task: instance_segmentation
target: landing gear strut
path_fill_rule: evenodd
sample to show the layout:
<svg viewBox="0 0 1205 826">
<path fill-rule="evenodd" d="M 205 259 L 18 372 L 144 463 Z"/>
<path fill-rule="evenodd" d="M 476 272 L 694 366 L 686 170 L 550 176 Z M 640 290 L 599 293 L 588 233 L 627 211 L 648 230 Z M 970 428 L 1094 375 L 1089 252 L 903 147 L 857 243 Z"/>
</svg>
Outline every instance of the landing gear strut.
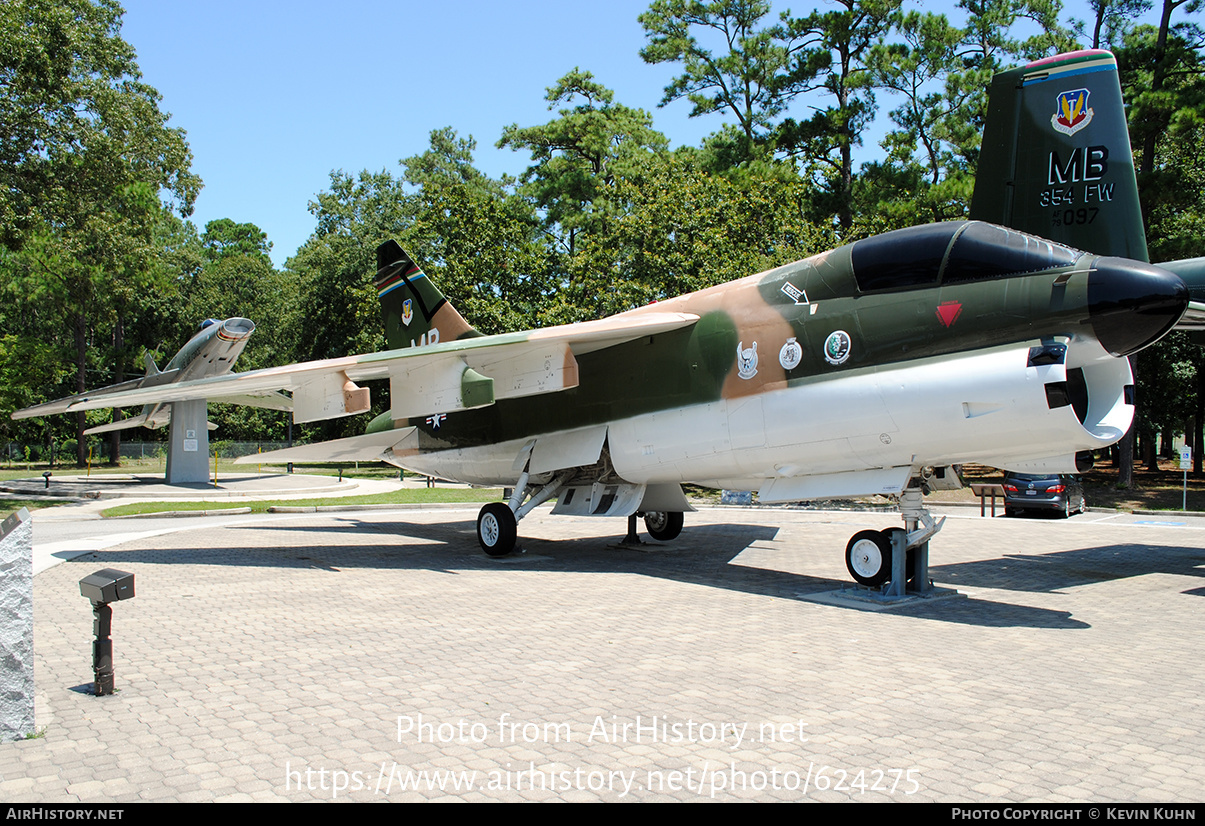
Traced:
<svg viewBox="0 0 1205 826">
<path fill-rule="evenodd" d="M 933 587 L 928 575 L 928 540 L 940 530 L 945 520 L 935 521 L 924 507 L 921 488 L 913 487 L 903 491 L 899 498 L 899 507 L 905 523 L 905 528 L 890 528 L 883 531 L 864 530 L 851 537 L 846 549 L 846 566 L 856 582 L 866 587 L 878 589 L 889 583 L 883 596 L 902 597 L 906 592 L 923 593 L 931 591 Z"/>
<path fill-rule="evenodd" d="M 503 557 L 513 552 L 517 539 L 517 523 L 535 507 L 559 493 L 565 482 L 565 477 L 558 475 L 542 487 L 528 484 L 529 474 L 525 469 L 515 486 L 513 496 L 506 502 L 490 502 L 481 508 L 477 521 L 477 536 L 483 551 L 491 557 Z"/>
</svg>

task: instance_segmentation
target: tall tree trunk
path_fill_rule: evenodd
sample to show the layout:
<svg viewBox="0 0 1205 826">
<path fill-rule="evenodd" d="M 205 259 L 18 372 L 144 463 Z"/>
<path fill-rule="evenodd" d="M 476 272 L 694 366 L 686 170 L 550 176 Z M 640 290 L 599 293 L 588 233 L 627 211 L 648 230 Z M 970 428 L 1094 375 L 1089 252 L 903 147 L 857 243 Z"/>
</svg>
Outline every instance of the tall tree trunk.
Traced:
<svg viewBox="0 0 1205 826">
<path fill-rule="evenodd" d="M 74 324 L 74 340 L 76 356 L 77 372 L 76 390 L 78 394 L 86 392 L 86 318 L 82 307 L 75 313 Z M 76 460 L 78 466 L 84 466 L 87 460 L 86 453 L 86 438 L 84 434 L 86 427 L 86 418 L 84 410 L 76 413 Z"/>
<path fill-rule="evenodd" d="M 1159 471 L 1156 444 L 1157 438 L 1154 431 L 1150 430 L 1143 434 L 1142 443 L 1142 451 L 1146 467 L 1148 471 L 1155 472 Z"/>
<path fill-rule="evenodd" d="M 125 354 L 124 349 L 124 312 L 118 311 L 113 336 L 113 343 L 116 356 L 116 364 L 114 376 L 114 383 L 121 383 L 124 379 Z M 110 462 L 114 465 L 120 465 L 121 430 L 113 430 L 110 435 L 109 445 L 110 451 Z M 123 416 L 120 408 L 113 408 L 113 422 L 121 421 Z"/>
</svg>

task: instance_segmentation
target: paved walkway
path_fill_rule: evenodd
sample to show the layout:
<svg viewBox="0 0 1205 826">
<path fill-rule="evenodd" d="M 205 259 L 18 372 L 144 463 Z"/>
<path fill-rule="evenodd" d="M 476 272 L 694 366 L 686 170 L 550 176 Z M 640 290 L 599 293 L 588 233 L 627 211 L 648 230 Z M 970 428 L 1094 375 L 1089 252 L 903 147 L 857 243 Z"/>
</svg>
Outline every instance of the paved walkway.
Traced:
<svg viewBox="0 0 1205 826">
<path fill-rule="evenodd" d="M 67 500 L 102 503 L 97 509 L 112 507 L 115 499 L 138 501 L 188 500 L 223 501 L 239 499 L 293 498 L 300 497 L 357 495 L 398 489 L 404 485 L 394 480 L 347 478 L 301 474 L 245 473 L 221 474 L 215 482 L 190 484 L 166 484 L 161 474 L 109 474 L 52 476 L 48 486 L 44 480 L 34 478 L 13 480 L 0 484 L 0 490 L 43 499 L 60 496 Z M 404 486 L 422 486 L 422 482 L 411 478 Z"/>
<path fill-rule="evenodd" d="M 0 745 L 0 800 L 45 802 L 171 800 L 839 800 L 1193 802 L 1205 786 L 1205 665 L 1200 654 L 1205 611 L 1205 526 L 1192 518 L 1145 519 L 1089 514 L 1071 519 L 990 520 L 957 511 L 934 542 L 933 578 L 964 596 L 876 612 L 818 601 L 847 582 L 841 551 L 854 531 L 893 524 L 890 515 L 761 509 L 709 509 L 690 515 L 680 540 L 639 550 L 614 549 L 623 522 L 532 514 L 519 526 L 526 554 L 490 561 L 476 549 L 473 506 L 459 509 L 177 520 L 173 530 L 119 543 L 50 568 L 35 576 L 38 739 Z M 102 566 L 135 572 L 138 596 L 114 607 L 117 695 L 89 697 L 91 612 L 75 583 Z"/>
</svg>

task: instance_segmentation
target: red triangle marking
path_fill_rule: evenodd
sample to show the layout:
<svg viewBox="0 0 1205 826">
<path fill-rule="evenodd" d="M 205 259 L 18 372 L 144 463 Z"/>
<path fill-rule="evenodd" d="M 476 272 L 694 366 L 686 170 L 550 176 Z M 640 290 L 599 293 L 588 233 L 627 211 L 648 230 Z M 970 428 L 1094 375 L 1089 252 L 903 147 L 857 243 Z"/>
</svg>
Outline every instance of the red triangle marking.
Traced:
<svg viewBox="0 0 1205 826">
<path fill-rule="evenodd" d="M 957 320 L 962 310 L 963 305 L 957 301 L 950 301 L 941 303 L 936 309 L 936 313 L 943 325 L 948 329 Z"/>
</svg>

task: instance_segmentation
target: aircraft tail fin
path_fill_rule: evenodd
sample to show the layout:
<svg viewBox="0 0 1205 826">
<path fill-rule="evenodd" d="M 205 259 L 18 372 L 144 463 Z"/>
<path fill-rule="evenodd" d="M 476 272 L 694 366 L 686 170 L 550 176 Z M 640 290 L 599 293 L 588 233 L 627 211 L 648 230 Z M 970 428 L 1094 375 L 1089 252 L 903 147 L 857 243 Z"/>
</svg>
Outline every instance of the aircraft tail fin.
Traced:
<svg viewBox="0 0 1205 826">
<path fill-rule="evenodd" d="M 377 272 L 374 282 L 381 303 L 387 341 L 390 349 L 427 345 L 481 335 L 471 327 L 441 292 L 395 241 L 391 240 L 380 245 L 377 250 Z"/>
<path fill-rule="evenodd" d="M 160 373 L 161 372 L 157 366 L 154 358 L 149 351 L 144 353 L 144 361 L 146 369 L 145 375 L 149 377 Z"/>
<path fill-rule="evenodd" d="M 1084 50 L 1048 58 L 996 75 L 990 88 L 989 109 L 969 217 L 1007 226 L 1098 255 L 1149 261 L 1117 67 L 1113 54 L 1102 50 Z"/>
</svg>

